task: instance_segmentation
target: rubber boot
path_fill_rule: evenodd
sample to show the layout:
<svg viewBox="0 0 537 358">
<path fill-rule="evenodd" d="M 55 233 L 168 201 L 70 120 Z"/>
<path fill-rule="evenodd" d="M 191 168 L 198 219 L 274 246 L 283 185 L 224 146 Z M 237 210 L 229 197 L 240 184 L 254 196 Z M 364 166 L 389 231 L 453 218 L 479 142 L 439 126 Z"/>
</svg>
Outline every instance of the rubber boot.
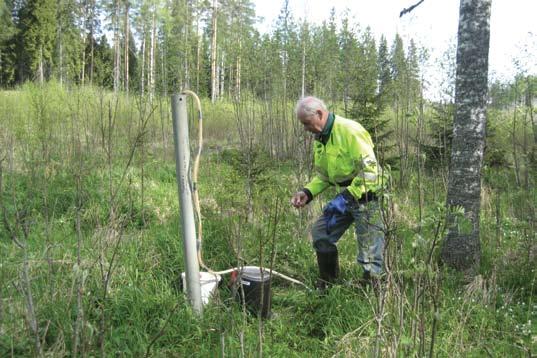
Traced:
<svg viewBox="0 0 537 358">
<path fill-rule="evenodd" d="M 369 285 L 371 283 L 372 277 L 370 271 L 364 271 L 363 274 L 362 279 L 361 281 L 364 286 L 367 285 Z"/>
<path fill-rule="evenodd" d="M 371 288 L 377 293 L 378 293 L 381 287 L 383 278 L 382 276 L 377 276 L 373 275 L 368 271 L 364 271 L 363 275 L 360 281 L 359 282 L 360 287 L 363 289 L 367 289 Z"/>
<path fill-rule="evenodd" d="M 317 261 L 319 268 L 319 279 L 317 283 L 317 288 L 320 293 L 325 293 L 326 289 L 327 289 L 329 284 L 333 283 L 339 274 L 338 251 L 322 252 L 317 252 Z"/>
</svg>

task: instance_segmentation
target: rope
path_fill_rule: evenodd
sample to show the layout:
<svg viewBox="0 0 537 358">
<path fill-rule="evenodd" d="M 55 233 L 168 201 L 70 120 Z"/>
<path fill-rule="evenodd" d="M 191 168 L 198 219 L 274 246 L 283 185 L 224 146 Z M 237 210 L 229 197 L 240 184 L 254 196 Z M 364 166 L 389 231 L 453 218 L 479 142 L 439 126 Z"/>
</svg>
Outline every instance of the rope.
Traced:
<svg viewBox="0 0 537 358">
<path fill-rule="evenodd" d="M 198 261 L 201 267 L 210 273 L 216 275 L 221 275 L 230 273 L 234 271 L 241 270 L 237 267 L 219 271 L 215 271 L 208 267 L 203 260 L 202 253 L 202 224 L 200 204 L 197 181 L 198 181 L 199 165 L 201 156 L 203 141 L 203 126 L 201 101 L 195 92 L 188 90 L 184 90 L 182 93 L 193 97 L 198 111 L 199 126 L 198 133 L 198 149 L 194 161 L 192 176 L 192 196 L 197 218 L 197 251 Z M 300 281 L 280 273 L 274 270 L 270 270 L 270 273 L 285 280 L 303 286 L 309 290 L 310 288 Z"/>
<path fill-rule="evenodd" d="M 197 106 L 199 123 L 198 134 L 198 149 L 194 161 L 192 176 L 192 196 L 197 218 L 197 255 L 200 266 L 209 272 L 217 275 L 217 273 L 210 269 L 204 262 L 201 254 L 202 250 L 202 225 L 200 205 L 197 181 L 198 179 L 199 165 L 201 156 L 203 141 L 203 119 L 200 99 L 195 92 L 188 90 L 184 90 L 183 93 L 193 97 Z"/>
</svg>

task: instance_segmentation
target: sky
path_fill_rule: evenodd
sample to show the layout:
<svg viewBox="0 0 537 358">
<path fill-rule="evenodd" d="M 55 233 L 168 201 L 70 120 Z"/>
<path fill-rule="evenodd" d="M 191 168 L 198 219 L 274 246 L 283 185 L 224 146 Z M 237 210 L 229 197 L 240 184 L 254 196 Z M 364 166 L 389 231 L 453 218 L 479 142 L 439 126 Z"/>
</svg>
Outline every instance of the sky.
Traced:
<svg viewBox="0 0 537 358">
<path fill-rule="evenodd" d="M 370 27 L 377 40 L 384 34 L 390 46 L 396 33 L 400 34 L 406 45 L 412 37 L 419 46 L 429 49 L 429 59 L 424 72 L 429 83 L 428 90 L 430 96 L 436 97 L 433 92 L 438 92 L 440 85 L 446 75 L 439 68 L 445 53 L 450 50 L 453 56 L 456 48 L 456 39 L 458 24 L 459 0 L 426 0 L 411 12 L 399 18 L 400 11 L 419 1 L 417 0 L 288 0 L 295 20 L 300 21 L 305 17 L 312 23 L 320 24 L 328 19 L 332 6 L 336 11 L 336 20 L 341 19 L 344 12 L 347 11 L 351 20 L 361 28 Z M 489 56 L 489 78 L 494 79 L 510 80 L 517 71 L 514 60 L 521 62 L 520 66 L 530 74 L 537 75 L 537 22 L 535 18 L 537 11 L 537 0 L 492 0 L 491 17 L 491 34 Z M 270 31 L 283 5 L 284 0 L 254 0 L 257 16 L 263 17 L 257 28 L 262 32 Z"/>
</svg>

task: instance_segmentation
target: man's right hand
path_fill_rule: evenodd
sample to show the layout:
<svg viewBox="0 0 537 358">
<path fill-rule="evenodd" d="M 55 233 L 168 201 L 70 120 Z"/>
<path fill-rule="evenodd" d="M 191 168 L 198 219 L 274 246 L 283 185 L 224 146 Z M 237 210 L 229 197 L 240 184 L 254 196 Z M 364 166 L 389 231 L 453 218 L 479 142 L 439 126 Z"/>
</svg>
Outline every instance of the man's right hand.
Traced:
<svg viewBox="0 0 537 358">
<path fill-rule="evenodd" d="M 307 194 L 303 191 L 297 191 L 293 196 L 291 200 L 291 204 L 296 208 L 301 208 L 305 206 L 307 204 L 308 198 Z"/>
</svg>

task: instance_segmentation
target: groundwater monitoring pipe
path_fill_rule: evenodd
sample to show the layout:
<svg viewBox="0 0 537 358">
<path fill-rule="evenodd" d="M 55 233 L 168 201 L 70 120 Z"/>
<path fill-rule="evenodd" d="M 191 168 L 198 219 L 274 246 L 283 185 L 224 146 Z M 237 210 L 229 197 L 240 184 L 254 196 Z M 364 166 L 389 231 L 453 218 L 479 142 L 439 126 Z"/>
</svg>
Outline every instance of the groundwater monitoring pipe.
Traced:
<svg viewBox="0 0 537 358">
<path fill-rule="evenodd" d="M 203 121 L 201 103 L 197 94 L 189 90 L 185 90 L 180 94 L 172 95 L 172 112 L 174 131 L 174 138 L 176 162 L 176 173 L 179 197 L 182 215 L 182 221 L 185 263 L 186 269 L 186 286 L 189 299 L 195 311 L 201 314 L 203 302 L 199 270 L 200 266 L 209 273 L 217 276 L 230 273 L 234 271 L 242 272 L 242 267 L 235 267 L 219 271 L 213 270 L 204 263 L 202 252 L 202 241 L 203 233 L 199 197 L 197 185 L 200 161 L 203 144 Z M 190 176 L 190 158 L 188 125 L 186 103 L 187 94 L 192 97 L 197 108 L 199 124 L 198 131 L 198 149 L 193 163 L 192 176 Z M 271 269 L 265 268 L 273 275 L 292 283 L 297 284 L 311 291 L 309 287 L 300 281 Z M 196 229 L 194 225 L 194 216 L 193 209 L 197 218 L 197 241 L 196 238 Z"/>
<path fill-rule="evenodd" d="M 182 223 L 187 293 L 191 304 L 195 312 L 201 315 L 203 308 L 201 293 L 199 266 L 196 244 L 196 236 L 194 218 L 194 212 L 192 202 L 192 191 L 190 177 L 190 153 L 188 123 L 186 100 L 187 96 L 183 94 L 173 94 L 171 100 L 174 140 L 177 184 Z"/>
<path fill-rule="evenodd" d="M 235 267 L 219 271 L 215 271 L 206 265 L 203 259 L 202 250 L 202 245 L 203 229 L 201 217 L 201 213 L 198 190 L 198 179 L 199 167 L 203 143 L 203 120 L 201 102 L 199 98 L 195 92 L 188 90 L 184 90 L 182 94 L 190 95 L 193 99 L 197 108 L 198 112 L 199 127 L 198 128 L 198 149 L 194 161 L 192 175 L 192 195 L 197 221 L 197 254 L 199 265 L 208 272 L 216 276 L 230 273 L 234 271 L 242 271 L 242 267 Z M 309 290 L 312 290 L 302 282 L 286 275 L 280 273 L 272 269 L 269 269 L 270 274 L 281 278 L 292 283 L 300 285 Z"/>
</svg>

